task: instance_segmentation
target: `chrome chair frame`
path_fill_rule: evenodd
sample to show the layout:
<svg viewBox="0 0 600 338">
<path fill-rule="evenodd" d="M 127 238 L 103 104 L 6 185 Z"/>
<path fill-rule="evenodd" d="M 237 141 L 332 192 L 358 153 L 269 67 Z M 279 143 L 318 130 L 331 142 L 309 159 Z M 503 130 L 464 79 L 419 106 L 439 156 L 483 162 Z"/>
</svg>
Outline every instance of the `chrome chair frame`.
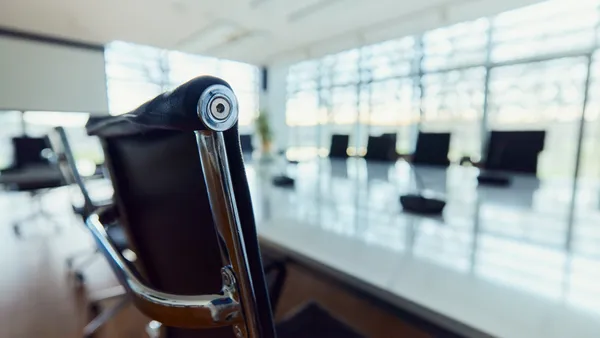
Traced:
<svg viewBox="0 0 600 338">
<path fill-rule="evenodd" d="M 220 84 L 207 87 L 201 94 L 197 104 L 197 113 L 206 129 L 195 131 L 198 148 L 209 200 L 217 234 L 220 238 L 220 246 L 223 265 L 221 270 L 222 282 L 221 292 L 216 294 L 194 295 L 181 295 L 162 292 L 147 285 L 136 271 L 132 269 L 123 256 L 111 241 L 105 229 L 107 223 L 99 213 L 92 214 L 86 221 L 87 225 L 105 254 L 110 257 L 113 268 L 120 281 L 131 295 L 137 308 L 151 318 L 166 326 L 170 326 L 196 329 L 232 326 L 237 337 L 259 338 L 263 336 L 255 300 L 255 293 L 243 238 L 243 232 L 236 203 L 223 132 L 235 126 L 238 118 L 238 103 L 232 89 Z"/>
<path fill-rule="evenodd" d="M 49 136 L 50 143 L 52 147 L 53 154 L 49 155 L 51 161 L 57 164 L 67 184 L 76 184 L 85 200 L 82 209 L 82 215 L 90 214 L 95 210 L 106 205 L 96 205 L 92 200 L 84 181 L 77 168 L 74 156 L 64 128 L 57 126 Z M 83 330 L 83 337 L 90 337 L 102 326 L 111 319 L 115 317 L 124 307 L 131 302 L 123 287 L 119 286 L 94 292 L 89 295 L 90 308 L 94 310 L 95 316 L 91 321 L 87 323 Z M 92 248 L 84 251 L 75 253 L 67 258 L 67 265 L 78 283 L 83 283 L 84 279 L 83 274 L 79 270 L 95 261 L 100 255 L 100 248 Z M 119 299 L 114 305 L 102 311 L 98 309 L 101 302 L 107 301 L 114 299 Z M 80 258 L 77 263 L 75 264 L 75 258 Z"/>
</svg>

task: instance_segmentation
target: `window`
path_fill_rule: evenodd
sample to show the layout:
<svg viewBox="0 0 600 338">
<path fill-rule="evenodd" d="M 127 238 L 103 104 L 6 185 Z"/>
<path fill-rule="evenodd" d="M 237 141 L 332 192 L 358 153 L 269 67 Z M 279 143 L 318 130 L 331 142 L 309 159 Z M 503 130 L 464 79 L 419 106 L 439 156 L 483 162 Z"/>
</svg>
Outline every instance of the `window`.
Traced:
<svg viewBox="0 0 600 338">
<path fill-rule="evenodd" d="M 121 114 L 132 110 L 163 92 L 172 89 L 185 82 L 202 75 L 210 75 L 220 77 L 227 81 L 232 87 L 238 99 L 239 107 L 239 124 L 242 129 L 250 127 L 258 113 L 258 68 L 248 64 L 209 57 L 193 55 L 122 42 L 113 42 L 106 47 L 106 64 L 109 105 L 111 114 Z"/>
<path fill-rule="evenodd" d="M 550 54 L 570 52 L 576 50 L 589 49 L 594 46 L 595 28 L 598 22 L 597 0 L 570 1 L 554 0 L 499 14 L 493 20 L 493 28 L 491 58 L 493 62 L 499 62 Z"/>
<path fill-rule="evenodd" d="M 463 69 L 424 75 L 422 79 L 423 90 L 422 113 L 422 120 L 421 127 L 424 131 L 437 132 L 448 132 L 452 133 L 449 155 L 450 161 L 457 161 L 466 156 L 478 159 L 481 153 L 481 125 L 484 102 L 485 75 L 487 71 L 482 67 Z"/>
<path fill-rule="evenodd" d="M 422 66 L 424 71 L 429 71 L 454 68 L 482 64 L 486 61 L 486 55 L 488 35 L 489 23 L 488 19 L 484 18 L 470 22 L 466 22 L 443 28 L 438 29 L 425 33 L 423 37 L 423 51 L 424 57 Z"/>
<path fill-rule="evenodd" d="M 303 62 L 290 67 L 288 78 L 288 100 L 295 101 L 288 108 L 301 106 L 297 93 L 305 90 L 313 93 L 313 113 L 297 111 L 295 121 L 303 117 L 320 125 L 321 131 L 305 136 L 319 138 L 315 143 L 327 146 L 331 132 L 341 132 L 351 134 L 351 143 L 361 148 L 365 146 L 368 134 L 397 133 L 397 150 L 401 153 L 413 151 L 417 130 L 452 132 L 449 156 L 452 162 L 466 156 L 478 161 L 482 156 L 487 131 L 501 129 L 519 130 L 538 129 L 546 131 L 546 147 L 539 159 L 539 175 L 565 177 L 573 176 L 576 160 L 579 121 L 582 115 L 589 56 L 594 52 L 592 65 L 581 157 L 581 175 L 600 178 L 599 130 L 600 98 L 596 93 L 600 90 L 600 64 L 597 50 L 600 39 L 600 0 L 551 0 L 492 16 L 427 31 L 420 36 L 410 36 L 383 42 Z M 318 120 L 315 115 L 326 111 L 325 120 Z"/>
</svg>

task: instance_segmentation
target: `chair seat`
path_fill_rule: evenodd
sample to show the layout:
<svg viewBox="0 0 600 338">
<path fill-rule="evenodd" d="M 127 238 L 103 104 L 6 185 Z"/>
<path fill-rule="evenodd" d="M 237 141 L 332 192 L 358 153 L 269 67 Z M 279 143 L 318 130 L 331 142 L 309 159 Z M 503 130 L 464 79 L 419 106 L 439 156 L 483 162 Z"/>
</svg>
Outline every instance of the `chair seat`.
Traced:
<svg viewBox="0 0 600 338">
<path fill-rule="evenodd" d="M 58 169 L 48 165 L 32 165 L 25 167 L 5 170 L 1 171 L 0 178 L 0 184 L 7 186 L 9 189 L 19 191 L 29 191 L 42 189 L 59 187 L 63 185 L 63 180 L 61 172 Z"/>
<path fill-rule="evenodd" d="M 321 307 L 314 303 L 310 303 L 293 316 L 276 325 L 277 334 L 279 338 L 361 338 L 364 337 L 351 328 L 334 317 Z"/>
</svg>

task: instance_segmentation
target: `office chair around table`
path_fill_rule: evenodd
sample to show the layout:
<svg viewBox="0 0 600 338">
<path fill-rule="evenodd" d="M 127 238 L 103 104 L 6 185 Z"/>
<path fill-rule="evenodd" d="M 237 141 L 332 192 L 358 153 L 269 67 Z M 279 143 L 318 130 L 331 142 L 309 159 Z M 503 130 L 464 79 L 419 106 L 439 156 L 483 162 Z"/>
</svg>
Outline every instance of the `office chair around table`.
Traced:
<svg viewBox="0 0 600 338">
<path fill-rule="evenodd" d="M 19 220 L 13 222 L 13 231 L 17 237 L 21 237 L 23 232 L 23 226 L 35 219 L 40 219 L 53 225 L 55 230 L 59 230 L 59 225 L 52 215 L 43 208 L 42 199 L 46 192 L 54 188 L 60 187 L 64 185 L 61 175 L 58 169 L 44 157 L 49 147 L 48 141 L 46 137 L 31 137 L 24 136 L 12 138 L 12 142 L 14 151 L 14 157 L 12 165 L 8 168 L 0 170 L 0 185 L 3 185 L 6 190 L 20 192 L 26 192 L 30 194 L 31 198 L 31 204 L 35 207 L 31 214 Z"/>
<path fill-rule="evenodd" d="M 115 191 L 115 207 L 90 215 L 87 224 L 137 308 L 153 320 L 148 330 L 154 337 L 185 338 L 276 337 L 267 282 L 260 252 L 247 179 L 245 173 L 237 127 L 238 106 L 236 97 L 227 82 L 213 77 L 199 77 L 146 103 L 132 112 L 88 127 L 88 132 L 101 138 L 107 164 Z M 314 304 L 276 327 L 280 337 L 361 337 Z M 136 257 L 130 261 L 123 256 L 106 231 L 106 225 L 115 224 L 124 228 Z M 271 296 L 278 291 L 271 288 Z"/>
<path fill-rule="evenodd" d="M 63 127 L 55 127 L 48 135 L 52 152 L 51 160 L 58 165 L 65 183 L 71 185 L 76 185 L 83 199 L 83 205 L 73 205 L 73 211 L 85 221 L 93 213 L 103 208 L 107 208 L 113 204 L 112 198 L 100 200 L 93 199 L 77 167 L 74 155 L 66 133 Z M 94 317 L 84 328 L 83 337 L 90 337 L 103 325 L 119 313 L 130 301 L 122 286 L 92 292 L 88 297 L 89 309 Z M 85 280 L 83 269 L 101 256 L 99 249 L 95 247 L 72 255 L 66 260 L 69 270 L 79 284 L 83 285 Z M 129 249 L 129 244 L 121 227 L 112 226 L 106 229 L 115 246 L 122 252 Z M 117 302 L 106 308 L 102 306 L 108 300 L 117 300 Z"/>
</svg>

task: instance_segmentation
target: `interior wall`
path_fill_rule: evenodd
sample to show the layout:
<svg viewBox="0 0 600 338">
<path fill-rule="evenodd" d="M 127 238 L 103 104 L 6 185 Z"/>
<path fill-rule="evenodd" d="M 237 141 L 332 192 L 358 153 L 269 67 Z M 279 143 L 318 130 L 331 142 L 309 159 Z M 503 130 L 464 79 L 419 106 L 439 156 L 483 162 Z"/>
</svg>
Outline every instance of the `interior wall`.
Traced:
<svg viewBox="0 0 600 338">
<path fill-rule="evenodd" d="M 104 53 L 103 48 L 88 48 L 75 45 L 70 46 L 66 43 L 60 44 L 54 42 L 38 41 L 11 36 L 0 36 L 0 110 L 17 110 L 83 112 L 98 114 L 108 114 L 108 107 Z"/>
</svg>

